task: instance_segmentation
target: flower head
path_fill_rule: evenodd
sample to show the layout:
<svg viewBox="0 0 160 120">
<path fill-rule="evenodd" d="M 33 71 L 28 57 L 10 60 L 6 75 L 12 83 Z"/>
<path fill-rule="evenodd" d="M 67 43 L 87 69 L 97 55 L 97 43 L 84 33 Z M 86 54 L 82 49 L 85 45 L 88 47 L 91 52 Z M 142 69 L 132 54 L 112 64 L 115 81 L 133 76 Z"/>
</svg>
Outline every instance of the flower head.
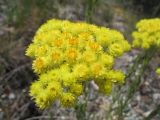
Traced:
<svg viewBox="0 0 160 120">
<path fill-rule="evenodd" d="M 160 46 L 159 42 L 160 44 L 159 40 L 160 42 L 160 19 L 158 18 L 154 18 L 152 19 L 144 19 L 139 21 L 136 25 L 137 31 L 135 31 L 132 33 L 133 41 L 133 46 L 136 47 L 142 47 L 143 49 L 147 49 L 151 47 L 151 46 L 155 46 L 160 47 L 159 44 Z"/>
<path fill-rule="evenodd" d="M 156 72 L 159 76 L 160 74 L 160 68 L 157 68 Z"/>
<path fill-rule="evenodd" d="M 75 97 L 72 93 L 63 93 L 61 96 L 60 101 L 61 99 L 61 105 L 64 107 L 70 107 L 74 105 L 75 103 L 76 98 Z"/>
<path fill-rule="evenodd" d="M 50 106 L 56 100 L 60 100 L 61 105 L 64 107 L 72 107 L 75 103 L 77 99 L 83 92 L 83 88 L 87 81 L 94 80 L 99 87 L 101 92 L 108 94 L 112 91 L 112 84 L 116 84 L 123 83 L 124 76 L 122 72 L 115 71 L 113 70 L 114 60 L 130 49 L 130 45 L 124 38 L 122 34 L 115 30 L 111 30 L 104 27 L 100 27 L 93 25 L 81 22 L 75 23 L 65 20 L 60 20 L 54 19 L 48 21 L 39 28 L 34 37 L 33 41 L 26 51 L 26 55 L 33 59 L 32 69 L 38 74 L 39 78 L 37 81 L 33 82 L 30 88 L 30 94 L 35 101 L 38 106 L 43 109 Z M 150 42 L 155 40 L 153 38 Z"/>
</svg>

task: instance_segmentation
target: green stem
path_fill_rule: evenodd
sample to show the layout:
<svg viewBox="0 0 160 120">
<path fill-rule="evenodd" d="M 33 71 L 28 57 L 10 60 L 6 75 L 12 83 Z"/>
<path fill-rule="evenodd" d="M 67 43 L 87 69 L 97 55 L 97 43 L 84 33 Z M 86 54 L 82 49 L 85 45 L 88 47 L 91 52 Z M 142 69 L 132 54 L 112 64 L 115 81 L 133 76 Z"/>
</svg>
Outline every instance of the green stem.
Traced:
<svg viewBox="0 0 160 120">
<path fill-rule="evenodd" d="M 83 103 L 77 103 L 76 107 L 75 105 L 76 116 L 77 120 L 86 120 L 86 109 L 87 103 L 85 102 Z"/>
<path fill-rule="evenodd" d="M 86 22 L 91 23 L 92 23 L 92 16 L 95 5 L 98 1 L 99 0 L 87 0 L 86 8 L 85 17 Z"/>
<path fill-rule="evenodd" d="M 151 48 L 147 50 L 143 53 L 138 56 L 135 61 L 133 66 L 131 67 L 131 71 L 126 76 L 125 80 L 126 80 L 131 77 L 133 73 L 135 73 L 139 65 L 141 65 L 141 68 L 138 70 L 140 70 L 138 75 L 135 78 L 135 79 L 129 87 L 129 90 L 128 88 L 127 93 L 125 101 L 123 101 L 122 97 L 120 100 L 119 98 L 118 104 L 119 102 L 118 111 L 118 120 L 123 120 L 123 112 L 128 103 L 130 99 L 132 99 L 139 86 L 141 81 L 141 77 L 142 77 L 145 71 L 148 66 L 150 61 L 154 54 L 156 49 L 156 47 L 151 47 Z"/>
<path fill-rule="evenodd" d="M 130 76 L 134 73 L 135 73 L 136 70 L 138 66 L 142 61 L 142 59 L 145 55 L 145 52 L 143 52 L 139 54 L 133 62 L 134 64 L 129 68 L 125 78 L 125 80 L 129 78 L 130 78 Z"/>
<path fill-rule="evenodd" d="M 158 114 L 159 112 L 160 114 L 160 105 L 158 105 L 146 118 L 143 119 L 146 120 L 152 120 L 152 118 Z"/>
<path fill-rule="evenodd" d="M 88 81 L 86 84 L 85 82 L 84 91 L 84 101 L 82 102 L 77 102 L 75 106 L 75 108 L 76 116 L 77 120 L 88 120 L 86 114 L 86 110 L 88 101 L 89 89 L 88 91 L 89 83 Z"/>
<path fill-rule="evenodd" d="M 120 96 L 120 94 L 121 86 L 116 86 L 118 87 L 114 88 L 112 95 L 112 100 L 111 105 L 110 105 L 108 110 L 106 114 L 106 119 L 108 120 L 112 120 L 112 116 L 111 113 L 113 109 L 113 107 L 117 100 Z"/>
<path fill-rule="evenodd" d="M 116 112 L 118 116 L 122 116 L 122 111 L 123 107 L 122 109 L 123 104 L 122 106 L 122 100 L 120 99 L 121 93 L 121 86 L 119 86 L 117 90 L 116 88 L 113 92 L 112 97 L 112 102 L 109 108 L 108 112 L 106 116 L 107 120 L 110 119 L 111 119 L 111 111 L 113 110 L 112 105 L 113 107 L 115 103 L 118 102 L 118 107 L 115 109 L 117 109 Z M 141 64 L 142 59 L 144 56 L 145 52 L 143 52 L 139 54 L 133 62 L 134 64 L 126 71 L 128 71 L 126 75 L 125 74 L 126 78 L 125 76 L 125 82 L 129 77 L 130 79 L 130 76 L 134 73 L 135 73 L 136 70 L 139 64 L 140 62 Z M 121 119 L 121 117 L 118 118 Z"/>
<path fill-rule="evenodd" d="M 150 49 L 145 51 L 144 55 L 142 56 L 141 61 L 138 62 L 140 62 L 139 65 L 141 64 L 141 67 L 139 73 L 136 77 L 132 84 L 130 86 L 127 93 L 127 98 L 125 102 L 126 105 L 127 103 L 133 96 L 139 86 L 141 80 L 141 76 L 142 77 L 144 73 L 146 68 L 148 67 L 149 63 L 152 58 L 154 54 L 156 49 L 154 48 L 156 47 L 154 47 L 150 48 Z M 141 62 L 142 60 L 142 64 Z"/>
<path fill-rule="evenodd" d="M 88 84 L 85 85 L 85 91 L 84 89 L 85 96 L 84 94 L 85 98 L 84 103 L 78 103 L 75 105 L 75 109 L 77 120 L 86 120 L 86 112 L 87 102 L 88 98 L 87 100 L 88 96 L 88 89 L 87 91 L 88 87 Z M 96 4 L 98 0 L 87 0 L 87 5 L 86 3 L 87 7 L 86 5 L 85 18 L 86 22 L 91 23 L 92 23 L 92 16 L 95 4 Z"/>
</svg>

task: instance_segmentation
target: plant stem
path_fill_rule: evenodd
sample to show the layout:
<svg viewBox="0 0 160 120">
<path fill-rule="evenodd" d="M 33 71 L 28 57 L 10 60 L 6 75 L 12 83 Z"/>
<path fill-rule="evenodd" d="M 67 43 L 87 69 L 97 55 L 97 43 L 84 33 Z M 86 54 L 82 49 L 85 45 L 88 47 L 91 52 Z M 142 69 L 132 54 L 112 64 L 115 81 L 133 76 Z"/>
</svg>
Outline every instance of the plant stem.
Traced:
<svg viewBox="0 0 160 120">
<path fill-rule="evenodd" d="M 159 113 L 160 113 L 160 105 L 158 105 L 146 118 L 143 119 L 146 120 L 150 120 Z"/>
<path fill-rule="evenodd" d="M 77 120 L 86 120 L 86 111 L 88 94 L 89 91 L 87 90 L 88 88 L 88 84 L 89 84 L 88 82 L 85 86 L 84 94 L 85 92 L 84 96 L 85 98 L 84 103 L 77 103 L 75 107 L 75 109 Z M 91 23 L 92 23 L 92 16 L 93 10 L 95 5 L 98 0 L 87 0 L 87 5 L 86 3 L 87 7 L 86 5 L 85 18 L 86 22 Z"/>
<path fill-rule="evenodd" d="M 95 5 L 98 1 L 99 0 L 87 0 L 86 9 L 85 14 L 85 18 L 86 22 L 91 23 L 92 23 L 92 16 Z"/>
<path fill-rule="evenodd" d="M 156 49 L 156 47 L 151 47 L 151 48 L 147 50 L 143 53 L 138 56 L 135 61 L 133 66 L 132 66 L 130 70 L 131 70 L 126 76 L 125 80 L 126 80 L 132 76 L 132 74 L 136 72 L 137 70 L 137 68 L 140 64 L 141 66 L 139 70 L 139 74 L 135 77 L 135 79 L 129 87 L 127 91 L 126 99 L 124 101 L 121 97 L 121 99 L 117 99 L 119 100 L 118 102 L 119 104 L 118 109 L 117 113 L 118 111 L 118 120 L 123 120 L 123 112 L 128 103 L 130 99 L 132 99 L 139 86 L 141 81 L 141 77 L 142 77 L 145 71 L 148 66 L 150 61 L 154 54 Z"/>
<path fill-rule="evenodd" d="M 88 86 L 89 88 L 89 82 L 87 82 L 84 87 L 84 101 L 82 102 L 77 102 L 76 106 L 75 107 L 76 116 L 77 120 L 88 120 L 86 115 L 86 111 L 88 100 L 89 91 Z"/>
<path fill-rule="evenodd" d="M 83 103 L 77 103 L 76 107 L 75 105 L 76 116 L 77 120 L 86 120 L 86 109 L 87 103 L 85 102 Z"/>
<path fill-rule="evenodd" d="M 127 93 L 127 98 L 124 104 L 128 104 L 126 103 L 132 98 L 138 87 L 140 83 L 141 78 L 149 64 L 149 63 L 153 56 L 155 52 L 155 48 L 150 48 L 150 49 L 145 51 L 144 55 L 139 59 L 142 59 L 138 62 L 140 62 L 139 65 L 141 64 L 141 67 L 139 73 L 136 77 L 132 84 L 130 86 Z"/>
<path fill-rule="evenodd" d="M 114 88 L 112 95 L 112 101 L 110 107 L 109 105 L 109 109 L 106 114 L 106 120 L 112 120 L 112 116 L 111 113 L 113 109 L 114 104 L 115 104 L 120 96 L 120 94 L 121 86 L 116 86 L 118 87 Z"/>
<path fill-rule="evenodd" d="M 117 102 L 118 102 L 118 107 L 115 109 L 117 109 L 116 112 L 118 116 L 123 116 L 122 115 L 123 111 L 122 108 L 123 110 L 122 105 L 123 107 L 122 102 L 123 104 L 122 100 L 123 101 L 121 98 L 121 89 L 122 89 L 120 85 L 119 88 L 114 90 L 112 96 L 112 102 L 108 111 L 107 116 L 106 114 L 107 118 L 106 116 L 107 119 L 111 119 L 111 111 L 113 110 L 112 106 Z M 144 57 L 145 52 L 143 52 L 139 54 L 133 62 L 134 64 L 126 71 L 128 71 L 126 75 L 125 76 L 125 82 L 129 77 L 130 79 L 130 76 L 134 73 L 135 73 L 136 70 L 138 66 L 141 62 L 143 57 Z M 119 119 L 121 119 L 123 118 L 119 117 Z"/>
<path fill-rule="evenodd" d="M 138 66 L 142 61 L 142 59 L 145 55 L 145 52 L 143 52 L 139 54 L 133 62 L 134 64 L 129 68 L 127 73 L 125 77 L 125 80 L 129 78 L 130 78 L 130 76 L 134 73 L 135 73 L 136 70 Z"/>
</svg>

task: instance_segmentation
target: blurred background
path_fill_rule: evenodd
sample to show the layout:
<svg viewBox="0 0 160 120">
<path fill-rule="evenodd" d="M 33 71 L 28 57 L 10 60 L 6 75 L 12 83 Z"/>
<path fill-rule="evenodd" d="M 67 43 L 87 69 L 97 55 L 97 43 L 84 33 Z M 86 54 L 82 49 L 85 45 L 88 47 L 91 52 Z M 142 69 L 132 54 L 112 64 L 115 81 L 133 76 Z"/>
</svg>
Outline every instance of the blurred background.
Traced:
<svg viewBox="0 0 160 120">
<path fill-rule="evenodd" d="M 0 120 L 42 120 L 49 119 L 51 115 L 53 120 L 76 120 L 75 113 L 74 109 L 64 109 L 55 104 L 50 109 L 44 110 L 39 110 L 31 99 L 28 94 L 28 89 L 30 85 L 37 77 L 33 72 L 31 68 L 31 60 L 25 56 L 25 52 L 26 48 L 31 42 L 36 31 L 40 26 L 42 24 L 49 19 L 55 18 L 60 19 L 65 19 L 73 21 L 86 21 L 87 19 L 94 24 L 111 28 L 119 30 L 124 34 L 125 38 L 131 42 L 131 33 L 135 28 L 135 23 L 139 20 L 143 18 L 151 18 L 160 16 L 160 0 L 96 0 L 95 4 L 91 7 L 93 7 L 89 13 L 89 0 L 0 0 Z M 125 117 L 126 120 L 139 120 L 143 117 L 147 115 L 156 105 L 156 103 L 160 102 L 160 82 L 154 72 L 159 60 L 158 56 L 151 61 L 149 70 L 145 73 L 145 77 L 142 80 L 141 84 L 132 101 L 128 106 Z M 110 104 L 110 97 L 95 93 L 97 96 L 96 99 L 88 100 L 88 104 L 87 106 L 86 113 L 89 117 L 88 118 L 92 120 L 105 120 L 105 114 Z M 121 68 L 125 73 L 125 68 L 132 64 L 132 59 L 134 59 L 139 50 L 132 50 L 130 53 L 126 54 L 116 62 L 115 68 Z M 160 120 L 160 115 L 154 116 L 154 120 Z M 91 97 L 94 96 L 95 92 L 93 91 L 90 93 Z M 87 16 L 90 15 L 90 18 Z"/>
</svg>

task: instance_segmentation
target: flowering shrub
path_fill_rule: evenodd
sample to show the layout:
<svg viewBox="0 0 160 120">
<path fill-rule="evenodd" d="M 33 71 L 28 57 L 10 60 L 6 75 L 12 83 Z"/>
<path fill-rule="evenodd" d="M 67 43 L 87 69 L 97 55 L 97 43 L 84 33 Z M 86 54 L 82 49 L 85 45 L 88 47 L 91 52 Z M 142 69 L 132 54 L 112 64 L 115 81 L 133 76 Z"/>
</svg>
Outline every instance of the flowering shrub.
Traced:
<svg viewBox="0 0 160 120">
<path fill-rule="evenodd" d="M 133 46 L 136 47 L 142 47 L 144 49 L 148 49 L 152 47 L 160 48 L 160 19 L 158 18 L 155 18 L 151 19 L 144 19 L 139 21 L 136 26 L 137 30 L 138 31 L 133 32 L 132 37 L 133 35 Z M 156 71 L 160 76 L 160 68 Z"/>
<path fill-rule="evenodd" d="M 107 28 L 103 27 L 97 27 L 97 26 L 81 22 L 75 23 L 64 20 L 59 20 L 53 19 L 48 21 L 39 28 L 34 37 L 33 43 L 31 43 L 26 51 L 26 55 L 30 57 L 34 60 L 32 66 L 33 70 L 39 77 L 39 79 L 33 83 L 30 88 L 30 94 L 36 102 L 37 106 L 43 109 L 50 106 L 56 100 L 60 100 L 61 105 L 64 107 L 73 107 L 78 97 L 83 93 L 83 89 L 87 81 L 94 80 L 99 87 L 99 91 L 105 94 L 109 94 L 111 92 L 113 84 L 120 84 L 124 83 L 124 75 L 121 71 L 117 70 L 113 70 L 114 60 L 125 52 L 130 50 L 130 46 L 124 38 L 122 34 L 115 30 L 111 30 Z"/>
</svg>

